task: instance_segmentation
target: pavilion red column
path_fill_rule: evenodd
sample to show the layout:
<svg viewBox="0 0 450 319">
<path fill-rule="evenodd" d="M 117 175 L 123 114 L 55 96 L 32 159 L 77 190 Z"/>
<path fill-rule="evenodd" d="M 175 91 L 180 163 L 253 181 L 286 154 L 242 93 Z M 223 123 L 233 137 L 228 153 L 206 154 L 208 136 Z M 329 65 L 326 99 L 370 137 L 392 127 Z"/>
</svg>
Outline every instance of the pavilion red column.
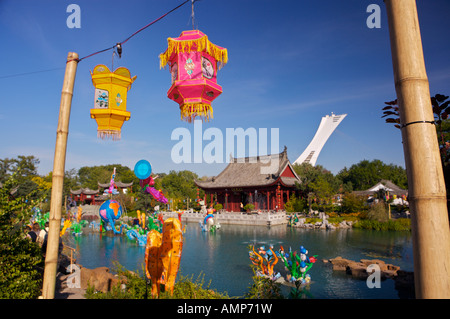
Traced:
<svg viewBox="0 0 450 319">
<path fill-rule="evenodd" d="M 229 195 L 227 191 L 225 194 L 225 210 L 228 211 L 228 195 Z"/>
<path fill-rule="evenodd" d="M 281 209 L 281 205 L 280 194 L 281 190 L 280 192 L 280 186 L 279 184 L 276 191 L 277 203 L 277 211 Z"/>
</svg>

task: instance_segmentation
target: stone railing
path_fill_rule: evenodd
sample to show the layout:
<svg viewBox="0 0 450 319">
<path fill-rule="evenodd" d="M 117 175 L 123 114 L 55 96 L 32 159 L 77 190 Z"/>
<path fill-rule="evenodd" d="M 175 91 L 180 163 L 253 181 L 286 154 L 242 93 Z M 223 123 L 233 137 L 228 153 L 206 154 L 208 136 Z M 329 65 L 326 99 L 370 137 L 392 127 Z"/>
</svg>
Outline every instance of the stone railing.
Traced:
<svg viewBox="0 0 450 319">
<path fill-rule="evenodd" d="M 287 220 L 285 212 L 269 213 L 265 212 L 252 214 L 239 213 L 231 212 L 225 212 L 223 213 L 218 213 L 214 214 L 214 218 L 222 225 L 230 224 L 239 225 L 246 225 L 269 226 L 287 224 Z M 205 218 L 205 215 L 201 213 L 191 212 L 184 212 L 181 216 L 181 220 L 184 222 L 193 222 L 197 223 L 201 221 Z M 178 217 L 178 212 L 163 212 L 164 219 L 172 217 Z"/>
<path fill-rule="evenodd" d="M 222 211 L 218 213 L 214 213 L 214 217 L 222 225 L 232 224 L 239 225 L 247 225 L 270 226 L 287 224 L 287 219 L 285 211 L 277 212 L 254 212 L 249 214 L 237 212 L 228 212 Z M 82 219 L 91 219 L 94 217 L 98 218 L 99 205 L 82 205 Z M 205 218 L 205 214 L 189 211 L 182 212 L 181 220 L 184 222 L 192 222 L 197 223 Z M 174 217 L 178 218 L 178 212 L 162 212 L 164 219 Z M 72 211 L 76 213 L 77 208 L 72 208 Z M 127 215 L 122 217 L 128 220 Z"/>
</svg>

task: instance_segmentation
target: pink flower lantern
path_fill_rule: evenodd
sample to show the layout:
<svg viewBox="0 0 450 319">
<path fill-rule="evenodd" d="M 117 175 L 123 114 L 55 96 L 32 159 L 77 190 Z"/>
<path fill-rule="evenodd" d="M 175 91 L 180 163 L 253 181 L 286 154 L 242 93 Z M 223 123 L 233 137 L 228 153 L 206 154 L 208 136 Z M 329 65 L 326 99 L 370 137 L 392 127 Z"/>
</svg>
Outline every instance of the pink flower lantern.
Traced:
<svg viewBox="0 0 450 319">
<path fill-rule="evenodd" d="M 160 54 L 160 66 L 164 67 L 169 63 L 172 80 L 172 84 L 167 93 L 168 97 L 176 102 L 180 105 L 181 119 L 186 121 L 191 122 L 197 117 L 208 120 L 213 117 L 213 110 L 211 106 L 212 101 L 222 93 L 222 87 L 217 84 L 217 70 L 227 63 L 228 59 L 227 49 L 218 46 L 210 42 L 205 34 L 198 30 L 193 30 L 189 31 L 183 31 L 179 38 L 168 38 L 168 48 L 164 53 Z"/>
</svg>

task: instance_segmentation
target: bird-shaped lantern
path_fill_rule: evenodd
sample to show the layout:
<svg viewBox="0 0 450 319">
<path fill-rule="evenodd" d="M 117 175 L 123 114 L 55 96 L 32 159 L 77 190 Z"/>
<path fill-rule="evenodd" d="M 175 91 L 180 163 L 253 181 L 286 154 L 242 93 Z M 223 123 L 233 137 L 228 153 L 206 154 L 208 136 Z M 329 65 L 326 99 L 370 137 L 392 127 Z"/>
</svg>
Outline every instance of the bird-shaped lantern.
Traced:
<svg viewBox="0 0 450 319">
<path fill-rule="evenodd" d="M 212 101 L 222 93 L 222 87 L 217 84 L 217 70 L 227 63 L 228 59 L 227 49 L 218 46 L 210 42 L 205 34 L 198 30 L 193 30 L 189 31 L 183 31 L 178 38 L 168 38 L 168 48 L 164 53 L 160 54 L 160 65 L 162 68 L 169 64 L 172 80 L 172 84 L 167 93 L 168 97 L 176 102 L 180 105 L 181 119 L 186 121 L 191 122 L 197 117 L 208 120 L 213 117 L 213 110 L 211 106 Z"/>
<path fill-rule="evenodd" d="M 137 76 L 131 77 L 130 72 L 126 67 L 119 67 L 112 73 L 106 65 L 97 65 L 91 73 L 92 81 L 95 88 L 95 103 L 94 108 L 90 110 L 90 117 L 96 120 L 98 127 L 98 137 L 103 139 L 111 137 L 114 141 L 121 138 L 121 128 L 124 122 L 130 119 L 130 112 L 126 111 L 127 93 Z"/>
</svg>

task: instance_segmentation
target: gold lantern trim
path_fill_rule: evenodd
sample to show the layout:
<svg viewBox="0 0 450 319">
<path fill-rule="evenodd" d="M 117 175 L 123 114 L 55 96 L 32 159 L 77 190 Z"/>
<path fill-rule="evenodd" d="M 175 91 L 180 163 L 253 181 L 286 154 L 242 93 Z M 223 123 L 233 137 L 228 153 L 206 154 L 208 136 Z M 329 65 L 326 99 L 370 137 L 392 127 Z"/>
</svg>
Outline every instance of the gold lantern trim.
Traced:
<svg viewBox="0 0 450 319">
<path fill-rule="evenodd" d="M 126 110 L 127 97 L 127 93 L 137 76 L 131 77 L 130 71 L 124 67 L 119 67 L 112 73 L 106 65 L 97 65 L 91 73 L 92 81 L 95 88 L 95 97 L 94 108 L 90 110 L 90 117 L 96 120 L 98 127 L 98 137 L 103 139 L 110 138 L 118 141 L 121 137 L 121 129 L 124 122 L 129 120 L 131 113 Z"/>
</svg>

